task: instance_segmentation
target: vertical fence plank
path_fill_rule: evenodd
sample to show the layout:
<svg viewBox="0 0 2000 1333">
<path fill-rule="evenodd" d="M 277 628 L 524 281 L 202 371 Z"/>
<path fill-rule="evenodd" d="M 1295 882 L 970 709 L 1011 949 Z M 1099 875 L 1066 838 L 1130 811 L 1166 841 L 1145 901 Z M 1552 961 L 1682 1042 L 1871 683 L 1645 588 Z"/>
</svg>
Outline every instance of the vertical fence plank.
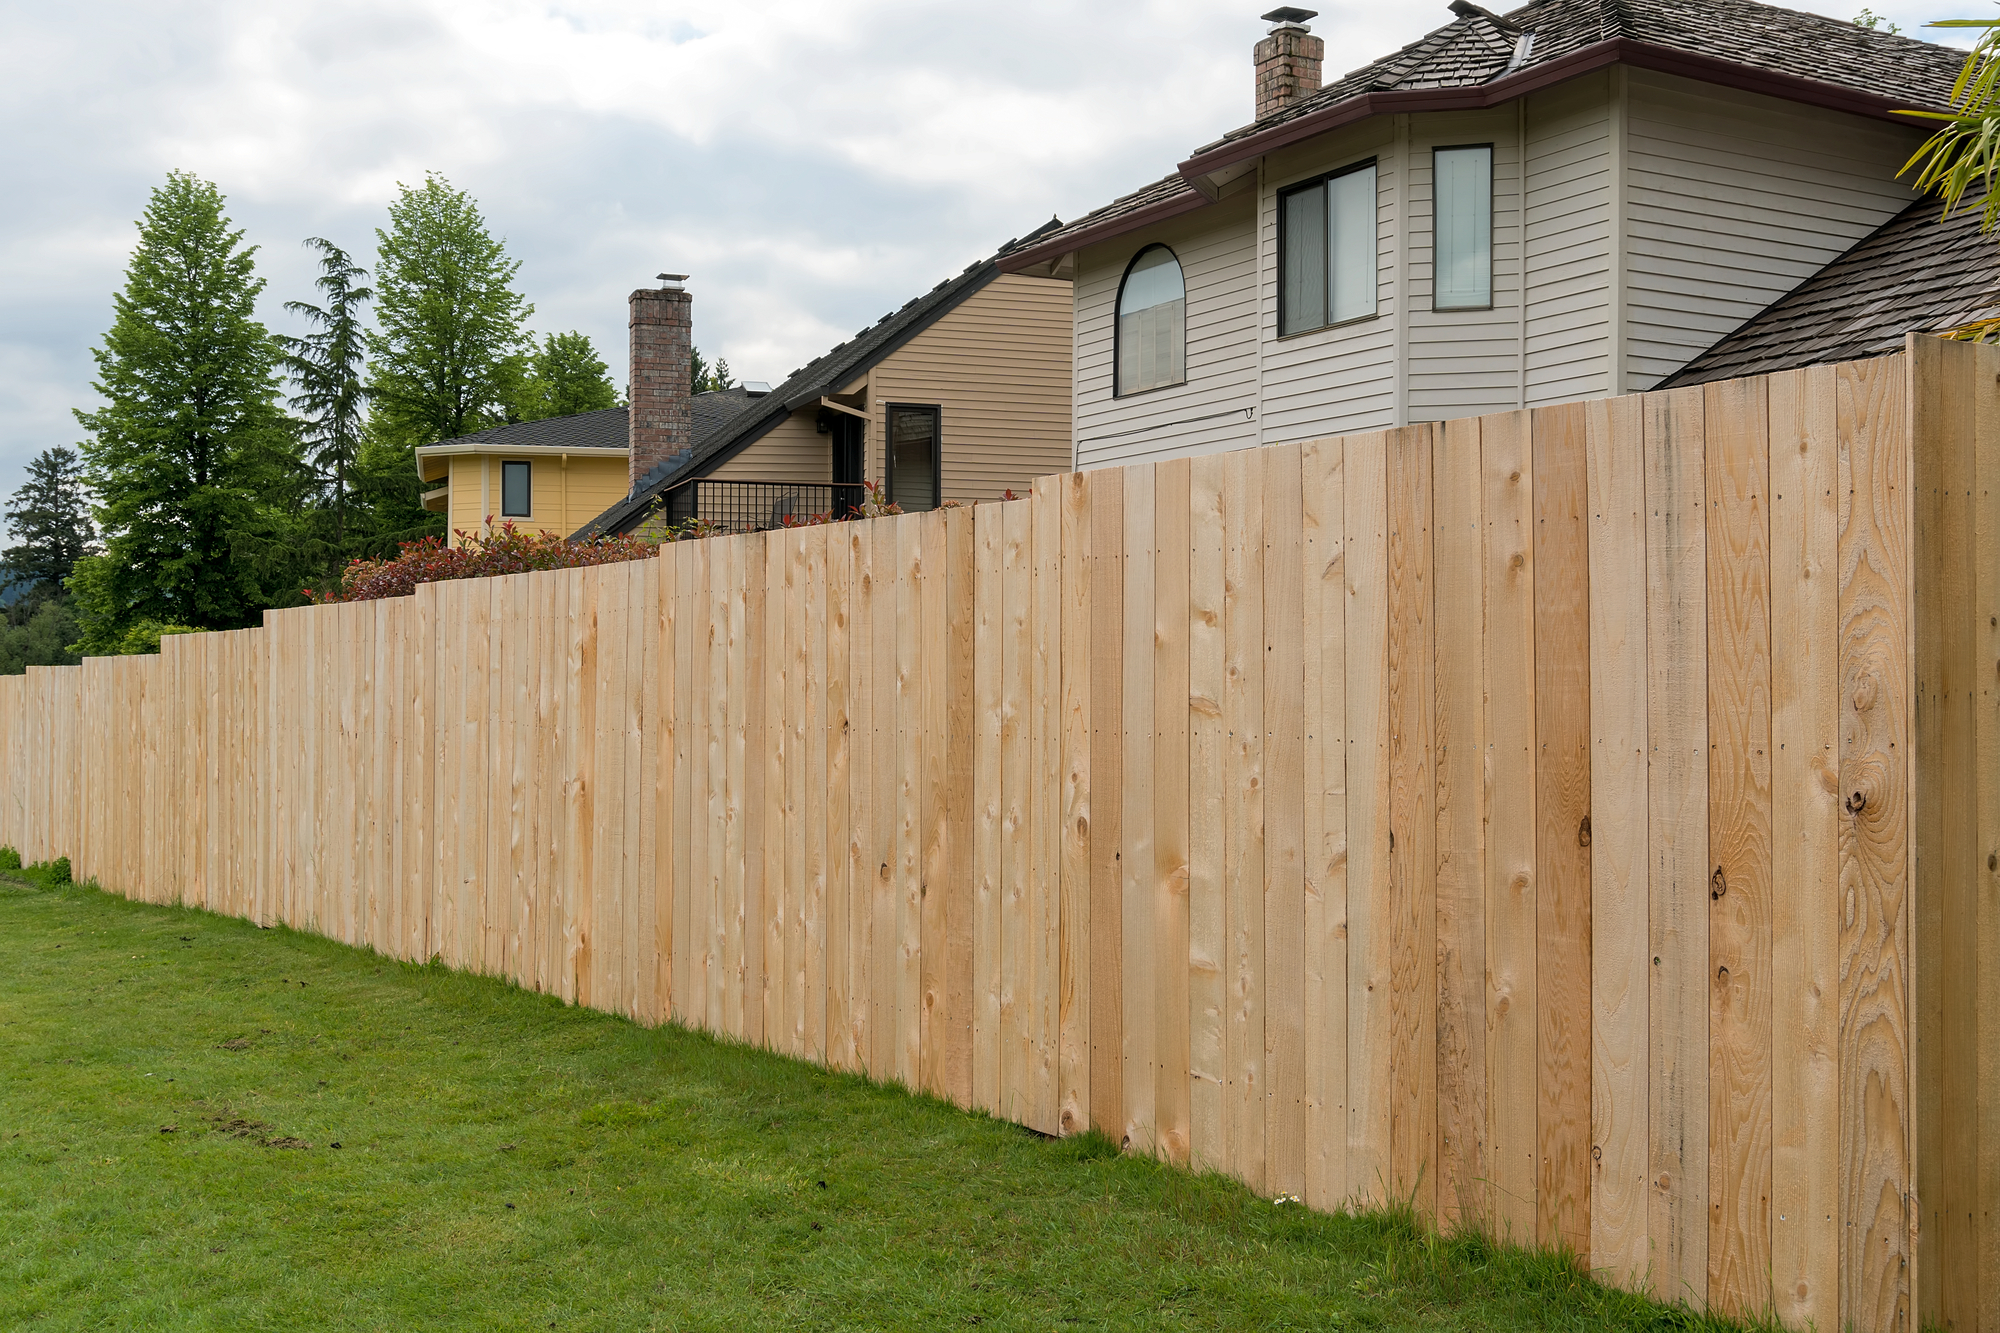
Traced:
<svg viewBox="0 0 2000 1333">
<path fill-rule="evenodd" d="M 1535 584 L 1537 783 L 1537 987 L 1539 1112 L 1538 1237 L 1544 1245 L 1562 1241 L 1587 1254 L 1589 1245 L 1590 1022 L 1590 703 L 1587 498 L 1584 408 L 1574 405 L 1536 410 L 1533 416 L 1536 520 Z"/>
<path fill-rule="evenodd" d="M 1977 814 L 1975 873 L 1978 877 L 1978 903 L 1975 918 L 1977 1052 L 1975 1062 L 1979 1095 L 1976 1161 L 1974 1288 L 1978 1293 L 1975 1325 L 1982 1330 L 2000 1330 L 2000 363 L 1994 351 L 1981 350 L 1967 388 L 1976 400 L 1973 494 L 1974 556 L 1977 570 L 1974 597 L 1975 664 L 1995 663 L 1994 671 L 1980 671 L 1974 718 Z"/>
<path fill-rule="evenodd" d="M 898 1077 L 897 1055 L 901 1016 L 897 1010 L 901 973 L 897 954 L 901 943 L 896 874 L 899 816 L 899 686 L 902 664 L 898 651 L 900 518 L 871 522 L 874 547 L 871 565 L 873 653 L 873 755 L 869 859 L 872 875 L 870 894 L 871 957 L 870 1074 L 883 1081 Z"/>
<path fill-rule="evenodd" d="M 934 514 L 899 518 L 894 524 L 898 543 L 896 607 L 896 812 L 894 853 L 895 934 L 895 1076 L 911 1088 L 922 1086 L 919 1067 L 922 1011 L 922 885 L 925 802 L 925 645 L 931 629 L 924 621 L 922 591 L 927 530 L 938 519 Z"/>
<path fill-rule="evenodd" d="M 1152 931 L 1154 1078 L 1154 1112 L 1158 1152 L 1169 1161 L 1186 1164 L 1190 1149 L 1190 835 L 1189 616 L 1190 594 L 1190 467 L 1187 459 L 1165 461 L 1154 468 L 1154 551 L 1152 635 L 1152 755 L 1148 766 L 1152 781 L 1152 901 L 1146 917 Z"/>
<path fill-rule="evenodd" d="M 790 1053 L 791 1024 L 787 981 L 788 887 L 788 774 L 793 762 L 792 714 L 787 710 L 795 670 L 788 641 L 787 606 L 793 532 L 780 529 L 753 537 L 753 558 L 763 569 L 763 595 L 755 616 L 747 684 L 751 692 L 748 752 L 746 759 L 746 897 L 750 905 L 746 928 L 747 1016 L 757 1040 L 773 1050 Z"/>
<path fill-rule="evenodd" d="M 1482 520 L 1481 422 L 1467 419 L 1446 423 L 1433 434 L 1433 589 L 1436 695 L 1432 729 L 1435 763 L 1437 1024 L 1436 1041 L 1438 1219 L 1445 1224 L 1488 1225 L 1485 1005 L 1486 969 L 1485 616 Z"/>
<path fill-rule="evenodd" d="M 944 626 L 945 789 L 942 795 L 942 882 L 932 889 L 945 895 L 945 1009 L 947 1016 L 942 1074 L 948 1097 L 961 1106 L 974 1106 L 976 974 L 975 970 L 974 783 L 975 733 L 981 722 L 976 711 L 976 552 L 975 511 L 959 507 L 946 514 L 945 564 L 932 575 L 941 590 L 940 611 Z"/>
<path fill-rule="evenodd" d="M 854 1069 L 869 1072 L 876 1068 L 871 1019 L 874 1000 L 872 904 L 877 865 L 874 859 L 873 805 L 877 773 L 875 738 L 875 599 L 874 534 L 881 524 L 854 523 L 850 540 L 852 613 L 849 618 L 850 710 L 852 714 L 849 775 L 851 809 L 848 854 L 849 940 L 849 1023 L 852 1034 Z"/>
<path fill-rule="evenodd" d="M 1091 624 L 1091 835 L 1090 1124 L 1117 1139 L 1124 1131 L 1123 982 L 1122 969 L 1123 912 L 1122 845 L 1124 754 L 1123 726 L 1124 578 L 1124 470 L 1107 467 L 1090 473 L 1086 480 L 1090 516 Z"/>
<path fill-rule="evenodd" d="M 951 626 L 948 614 L 947 524 L 953 515 L 945 510 L 925 520 L 922 538 L 920 598 L 925 632 L 921 646 L 922 819 L 920 864 L 921 950 L 920 1069 L 922 1086 L 939 1096 L 950 1098 L 948 1063 L 954 1017 L 950 1008 L 949 962 L 950 900 L 947 875 L 950 851 L 946 769 L 949 740 L 948 665 Z"/>
<path fill-rule="evenodd" d="M 1647 820 L 1647 534 L 1642 403 L 1635 397 L 1622 397 L 1589 404 L 1586 423 L 1586 480 L 1589 515 L 1588 558 L 1590 719 L 1592 1084 L 1589 1266 L 1606 1280 L 1626 1286 L 1645 1285 L 1654 1258 L 1649 1243 L 1649 1023 L 1650 979 Z"/>
<path fill-rule="evenodd" d="M 807 1055 L 810 1000 L 807 983 L 809 960 L 808 920 L 812 913 L 807 830 L 808 773 L 811 767 L 808 724 L 813 712 L 809 705 L 813 624 L 806 615 L 810 569 L 808 535 L 821 529 L 801 529 L 785 534 L 786 561 L 781 631 L 786 665 L 783 706 L 778 718 L 785 747 L 783 806 L 784 811 L 783 876 L 784 1018 L 783 1049 L 796 1056 Z"/>
<path fill-rule="evenodd" d="M 1903 364 L 1885 360 L 1845 364 L 1836 370 L 1837 424 L 1841 445 L 1840 524 L 1840 697 L 1845 703 L 1840 739 L 1841 842 L 1840 1034 L 1841 1322 L 1863 1328 L 1911 1328 L 1910 1251 L 1905 1192 L 1911 1179 L 1909 1073 L 1910 900 L 1908 752 L 1912 711 L 1905 665 L 1909 651 L 1909 449 Z"/>
<path fill-rule="evenodd" d="M 1773 376 L 1769 382 L 1772 607 L 1773 1040 L 1772 1289 L 1777 1312 L 1790 1326 L 1837 1326 L 1839 1238 L 1836 1223 L 1839 1161 L 1837 1128 L 1838 804 L 1837 800 L 1838 478 L 1834 376 L 1831 366 Z"/>
<path fill-rule="evenodd" d="M 1703 391 L 1695 388 L 1648 395 L 1644 403 L 1646 494 L 1648 817 L 1650 968 L 1649 1166 L 1653 1293 L 1699 1306 L 1706 1300 L 1708 1262 L 1708 844 L 1706 487 Z"/>
<path fill-rule="evenodd" d="M 1089 653 L 1092 621 L 1090 566 L 1091 513 L 1083 475 L 1069 473 L 1061 480 L 1062 620 L 1061 632 L 1062 768 L 1061 914 L 1062 928 L 1059 1081 L 1059 1125 L 1065 1135 L 1088 1128 L 1092 1072 L 1091 1051 L 1091 750 L 1090 745 L 1092 664 Z M 968 684 L 977 667 L 969 660 L 964 673 Z"/>
<path fill-rule="evenodd" d="M 1051 1136 L 1060 1132 L 1059 1064 L 1061 991 L 1061 833 L 1062 829 L 1061 744 L 1061 495 L 1056 477 L 1044 477 L 1035 481 L 1031 513 L 1034 604 L 1031 614 L 1033 639 L 1032 724 L 1034 747 L 1031 763 L 1033 798 L 1033 922 L 1031 934 L 1036 953 L 1032 999 L 1034 1047 L 1031 1087 L 1032 1127 Z M 937 735 L 944 738 L 944 717 L 939 711 Z"/>
<path fill-rule="evenodd" d="M 1301 448 L 1303 681 L 1304 687 L 1304 891 L 1305 1201 L 1314 1208 L 1331 1209 L 1346 1197 L 1347 942 L 1346 885 L 1345 496 L 1342 441 L 1310 441 Z"/>
<path fill-rule="evenodd" d="M 1264 649 L 1265 457 L 1262 451 L 1239 451 L 1227 455 L 1223 480 L 1225 534 L 1224 569 L 1224 922 L 1225 1062 L 1225 1128 L 1229 1173 L 1261 1193 L 1268 1188 L 1266 974 Z"/>
<path fill-rule="evenodd" d="M 973 1056 L 973 1105 L 997 1112 L 1001 1110 L 1002 1048 L 1002 781 L 1001 756 L 1004 630 L 1006 610 L 1003 575 L 1004 509 L 989 503 L 974 508 L 973 630 L 974 640 L 973 826 L 972 830 L 974 1025 Z"/>
<path fill-rule="evenodd" d="M 1229 1008 L 1224 963 L 1227 952 L 1225 908 L 1225 758 L 1228 748 L 1223 709 L 1226 657 L 1224 627 L 1226 523 L 1223 500 L 1226 466 L 1223 455 L 1209 455 L 1190 460 L 1188 612 L 1188 790 L 1189 1162 L 1199 1170 L 1225 1170 L 1228 1164 L 1225 1112 L 1228 1077 L 1225 1018 Z"/>
<path fill-rule="evenodd" d="M 851 1017 L 851 890 L 854 770 L 852 760 L 854 737 L 852 664 L 855 524 L 829 530 L 827 543 L 826 608 L 826 811 L 825 854 L 827 871 L 826 994 L 827 1060 L 834 1069 L 850 1070 L 858 1068 Z"/>
<path fill-rule="evenodd" d="M 656 600 L 653 653 L 657 672 L 648 700 L 654 716 L 649 728 L 654 749 L 654 810 L 651 841 L 655 955 L 654 1008 L 649 1021 L 658 1024 L 677 1016 L 679 997 L 675 952 L 680 921 L 679 902 L 685 891 L 682 852 L 684 838 L 678 816 L 687 716 L 679 694 L 686 667 L 680 648 L 685 629 L 680 574 L 682 546 L 663 542 L 652 578 Z M 545 687 L 537 683 L 537 699 L 546 698 Z M 546 668 L 545 651 L 537 656 Z M 548 580 L 537 580 L 538 586 L 546 587 Z M 549 771 L 538 763 L 537 772 Z"/>
<path fill-rule="evenodd" d="M 1705 387 L 1709 582 L 1710 888 L 1711 1064 L 1709 1302 L 1728 1312 L 1747 1313 L 1767 1301 L 1770 1264 L 1771 1078 L 1771 854 L 1769 478 L 1767 409 L 1764 382 L 1745 379 Z"/>
<path fill-rule="evenodd" d="M 1482 418 L 1480 428 L 1482 531 L 1481 569 L 1486 623 L 1484 689 L 1491 706 L 1487 716 L 1485 798 L 1489 821 L 1485 891 L 1487 982 L 1485 1006 L 1487 1129 L 1491 1221 L 1497 1236 L 1521 1244 L 1537 1234 L 1538 1200 L 1537 992 L 1536 803 L 1537 788 L 1535 633 L 1535 508 L 1532 416 L 1525 411 Z"/>
<path fill-rule="evenodd" d="M 1156 604 L 1156 469 L 1146 465 L 1124 469 L 1123 807 L 1121 816 L 1123 1025 L 1123 1089 L 1122 1140 L 1134 1150 L 1157 1154 L 1162 1150 L 1156 1116 L 1155 1083 L 1157 1064 L 1154 910 L 1155 883 L 1153 794 L 1157 777 L 1153 755 Z"/>
<path fill-rule="evenodd" d="M 1306 1114 L 1305 1095 L 1305 790 L 1303 725 L 1306 706 L 1301 627 L 1303 620 L 1303 507 L 1300 451 L 1296 445 L 1265 450 L 1263 681 L 1266 966 L 1267 1188 L 1273 1193 L 1301 1197 L 1305 1191 Z"/>
<path fill-rule="evenodd" d="M 1395 1197 L 1413 1200 L 1426 1216 L 1434 1212 L 1437 1195 L 1436 968 L 1437 934 L 1435 795 L 1432 740 L 1435 697 L 1433 626 L 1431 429 L 1427 425 L 1393 432 L 1388 440 L 1388 626 L 1387 683 L 1390 723 L 1389 842 L 1391 967 L 1390 978 L 1391 1041 L 1390 1048 L 1391 1147 L 1389 1188 Z"/>
<path fill-rule="evenodd" d="M 803 812 L 802 846 L 804 890 L 801 936 L 805 953 L 801 979 L 804 1052 L 807 1058 L 826 1063 L 829 1050 L 827 985 L 829 972 L 828 943 L 829 883 L 832 871 L 828 837 L 833 809 L 828 783 L 829 759 L 828 562 L 834 542 L 824 526 L 809 529 L 805 534 L 801 602 L 797 615 L 804 633 L 801 721 L 805 746 L 803 769 L 793 796 Z"/>
<path fill-rule="evenodd" d="M 1348 888 L 1347 1103 L 1348 1198 L 1377 1206 L 1390 1199 L 1391 1103 L 1389 1095 L 1391 947 L 1389 843 L 1390 721 L 1388 706 L 1388 506 L 1387 435 L 1348 436 L 1343 445 L 1346 486 L 1346 636 Z"/>
</svg>

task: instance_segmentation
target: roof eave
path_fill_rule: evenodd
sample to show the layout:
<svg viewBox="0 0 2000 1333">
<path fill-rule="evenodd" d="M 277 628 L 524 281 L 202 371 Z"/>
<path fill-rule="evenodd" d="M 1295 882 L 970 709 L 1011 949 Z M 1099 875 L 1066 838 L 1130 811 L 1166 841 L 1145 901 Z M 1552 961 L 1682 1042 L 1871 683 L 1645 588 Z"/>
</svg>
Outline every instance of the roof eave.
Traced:
<svg viewBox="0 0 2000 1333">
<path fill-rule="evenodd" d="M 1011 252 L 997 261 L 1000 272 L 1021 273 L 1040 264 L 1060 261 L 1063 256 L 1091 244 L 1207 206 L 1212 201 L 1197 189 L 1162 200 L 1138 210 L 1062 236 L 1053 241 Z"/>
<path fill-rule="evenodd" d="M 1900 105 L 1893 100 L 1841 86 L 1624 37 L 1598 42 L 1552 61 L 1485 84 L 1452 88 L 1374 91 L 1347 98 L 1319 110 L 1199 153 L 1179 165 L 1180 174 L 1192 183 L 1226 167 L 1374 115 L 1488 108 L 1613 64 L 1625 64 L 1873 118 L 1909 123 L 1895 114 Z"/>
</svg>

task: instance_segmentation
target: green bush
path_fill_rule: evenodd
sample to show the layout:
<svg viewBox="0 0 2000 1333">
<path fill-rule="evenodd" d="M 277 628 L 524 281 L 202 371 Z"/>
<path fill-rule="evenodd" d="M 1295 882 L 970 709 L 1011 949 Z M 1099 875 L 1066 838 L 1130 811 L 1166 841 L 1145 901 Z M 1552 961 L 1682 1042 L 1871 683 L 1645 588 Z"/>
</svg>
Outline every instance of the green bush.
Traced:
<svg viewBox="0 0 2000 1333">
<path fill-rule="evenodd" d="M 71 864 L 69 858 L 65 856 L 57 859 L 47 865 L 47 880 L 53 885 L 66 885 L 72 882 L 71 875 Z"/>
<path fill-rule="evenodd" d="M 17 850 L 10 846 L 0 846 L 0 871 L 17 871 L 21 869 L 23 864 L 20 855 Z"/>
</svg>

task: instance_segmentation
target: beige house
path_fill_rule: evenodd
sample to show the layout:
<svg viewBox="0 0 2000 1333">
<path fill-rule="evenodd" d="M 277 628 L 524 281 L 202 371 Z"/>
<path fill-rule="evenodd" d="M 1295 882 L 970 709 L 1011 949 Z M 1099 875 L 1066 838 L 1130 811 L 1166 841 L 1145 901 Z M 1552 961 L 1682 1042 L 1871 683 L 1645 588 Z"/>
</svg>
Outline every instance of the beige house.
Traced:
<svg viewBox="0 0 2000 1333">
<path fill-rule="evenodd" d="M 906 511 L 998 498 L 1008 490 L 1025 493 L 1036 477 L 1070 469 L 1072 293 L 1067 279 L 1004 273 L 996 261 L 1010 251 L 972 265 L 797 371 L 766 394 L 716 410 L 694 396 L 686 448 L 641 449 L 666 460 L 632 477 L 630 487 L 580 525 L 591 532 L 622 532 L 697 515 L 736 530 L 773 526 L 790 516 L 844 511 L 862 499 L 862 482 L 873 482 Z M 645 365 L 654 341 L 641 341 L 649 322 L 677 330 L 687 304 L 678 291 L 634 294 L 634 367 Z M 653 402 L 673 435 L 673 384 L 648 389 L 635 371 L 633 400 Z"/>
<path fill-rule="evenodd" d="M 432 487 L 422 496 L 425 508 L 446 515 L 448 533 L 482 534 L 507 521 L 523 530 L 568 535 L 625 493 L 627 482 L 627 413 L 623 407 L 557 419 L 504 426 L 416 449 L 420 477 Z"/>
<path fill-rule="evenodd" d="M 1321 87 L 1321 39 L 1309 35 L 1310 10 L 1281 9 L 1256 53 L 1258 120 L 1193 153 L 1171 176 L 1002 255 L 1002 270 L 1075 281 L 1076 464 L 1081 467 L 1274 443 L 1653 388 L 1913 204 L 1897 174 L 1925 133 L 1894 108 L 1944 104 L 1963 52 L 1745 0 L 1631 0 L 1619 5 L 1543 0 L 1502 15 L 1454 0 L 1452 22 L 1411 46 Z"/>
</svg>

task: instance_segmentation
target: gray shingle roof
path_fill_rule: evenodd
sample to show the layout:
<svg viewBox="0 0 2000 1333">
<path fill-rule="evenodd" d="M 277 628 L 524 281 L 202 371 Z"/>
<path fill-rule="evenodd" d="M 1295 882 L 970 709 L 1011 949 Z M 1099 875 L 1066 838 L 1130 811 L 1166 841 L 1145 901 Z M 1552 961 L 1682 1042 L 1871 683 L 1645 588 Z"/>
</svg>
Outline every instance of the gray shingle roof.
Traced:
<svg viewBox="0 0 2000 1333">
<path fill-rule="evenodd" d="M 774 428 L 795 410 L 836 392 L 999 275 L 998 259 L 1016 248 L 1038 240 L 1061 224 L 1054 219 L 1028 236 L 1007 242 L 998 252 L 967 267 L 799 369 L 749 410 L 732 417 L 722 428 L 704 435 L 698 428 L 692 454 L 663 465 L 639 483 L 634 492 L 581 529 L 578 536 L 626 530 L 641 521 L 656 495 L 686 478 L 702 475 Z"/>
<path fill-rule="evenodd" d="M 1885 354 L 1902 349 L 1906 332 L 1942 333 L 1982 318 L 2000 317 L 2000 238 L 1980 233 L 1978 208 L 1964 209 L 1945 219 L 1939 199 L 1920 199 L 1659 385 L 1668 388 Z"/>
<path fill-rule="evenodd" d="M 1965 54 L 1961 50 L 1747 0 L 1537 0 L 1498 17 L 1466 3 L 1451 22 L 1397 51 L 1334 79 L 1316 92 L 1194 151 L 1190 163 L 1243 141 L 1373 94 L 1480 87 L 1514 75 L 1527 75 L 1603 42 L 1624 40 L 1918 108 L 1944 108 Z M 1177 173 L 1114 201 L 1035 241 L 1039 257 L 1055 253 L 1060 242 L 1138 226 L 1138 215 L 1164 216 L 1198 207 L 1207 201 L 1193 185 Z"/>
<path fill-rule="evenodd" d="M 621 407 L 509 425 L 437 442 L 441 445 L 479 445 L 500 450 L 539 449 L 626 448 L 629 442 L 628 408 Z M 696 395 L 691 399 L 692 433 L 698 449 L 702 441 L 758 401 L 739 385 L 730 389 Z"/>
<path fill-rule="evenodd" d="M 1508 74 L 1532 70 L 1600 42 L 1623 38 L 1936 109 L 1948 106 L 1950 90 L 1964 59 L 1963 51 L 1830 18 L 1746 0 L 1537 0 L 1494 19 L 1483 12 L 1467 13 L 1401 50 L 1333 80 L 1317 92 L 1197 150 L 1195 156 L 1367 92 L 1475 86 Z M 1533 33 L 1527 57 L 1513 64 L 1518 34 Z"/>
</svg>

